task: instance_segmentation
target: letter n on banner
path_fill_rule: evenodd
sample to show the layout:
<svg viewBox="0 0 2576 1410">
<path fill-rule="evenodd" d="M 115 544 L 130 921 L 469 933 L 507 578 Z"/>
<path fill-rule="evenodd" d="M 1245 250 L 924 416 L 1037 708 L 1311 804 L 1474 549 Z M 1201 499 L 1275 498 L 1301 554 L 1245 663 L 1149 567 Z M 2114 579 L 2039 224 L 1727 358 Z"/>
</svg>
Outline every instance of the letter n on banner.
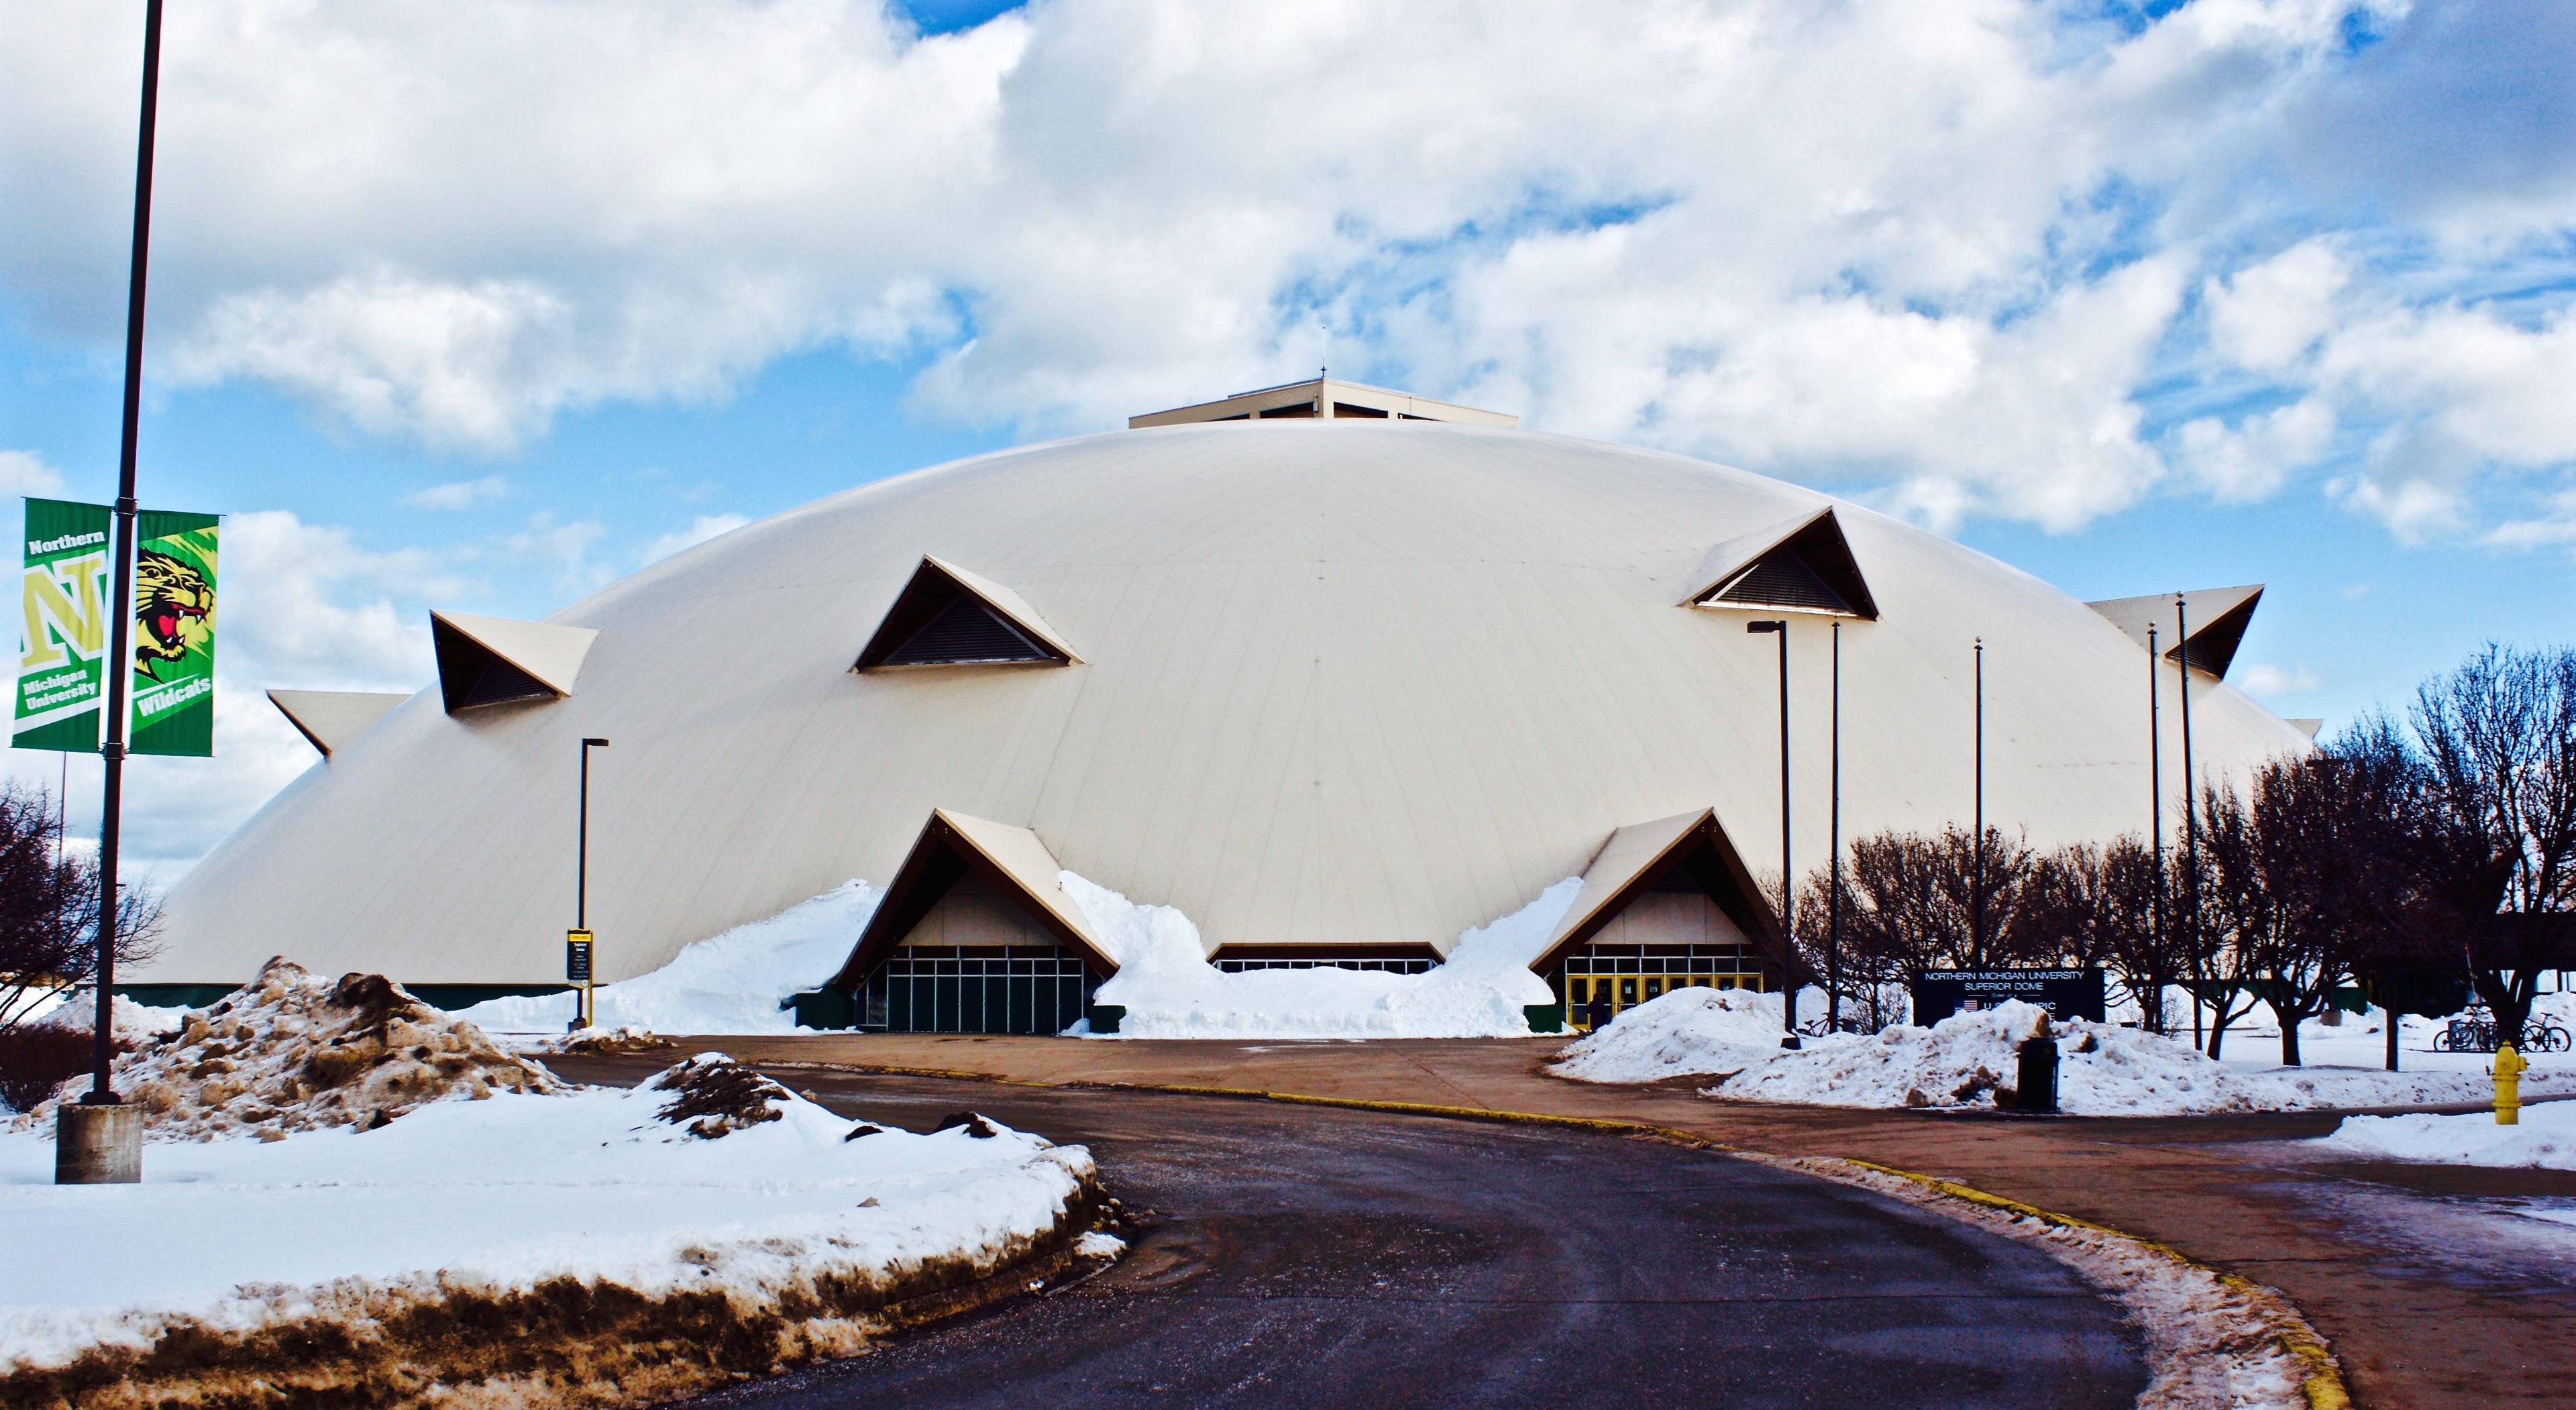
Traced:
<svg viewBox="0 0 2576 1410">
<path fill-rule="evenodd" d="M 132 706 L 129 753 L 210 757 L 212 751 L 218 516 L 146 510 L 138 515 L 134 591 Z"/>
<path fill-rule="evenodd" d="M 101 746 L 109 630 L 108 580 L 110 511 L 107 506 L 30 498 L 26 501 L 22 593 L 22 633 L 12 737 L 13 747 L 95 753 Z"/>
</svg>

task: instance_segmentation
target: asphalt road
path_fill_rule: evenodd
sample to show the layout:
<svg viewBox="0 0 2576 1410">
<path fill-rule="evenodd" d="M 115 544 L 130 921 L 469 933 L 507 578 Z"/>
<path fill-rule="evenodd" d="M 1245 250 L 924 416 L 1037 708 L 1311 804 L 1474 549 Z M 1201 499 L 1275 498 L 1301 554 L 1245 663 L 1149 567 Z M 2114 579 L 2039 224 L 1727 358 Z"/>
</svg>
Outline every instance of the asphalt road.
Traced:
<svg viewBox="0 0 2576 1410">
<path fill-rule="evenodd" d="M 846 1113 L 921 1130 L 964 1106 L 1064 1143 L 1087 1144 L 1135 1220 L 1128 1257 L 1093 1280 L 902 1336 L 868 1355 L 730 1389 L 693 1403 L 704 1407 L 1241 1406 L 1390 1410 L 1413 1406 L 2130 1406 L 2147 1380 L 2135 1335 L 2112 1305 L 2042 1253 L 1882 1198 L 1705 1151 L 1560 1128 L 1500 1125 L 1176 1095 L 1024 1089 L 964 1081 L 780 1072 Z M 658 1062 L 560 1064 L 590 1080 L 639 1077 Z"/>
</svg>

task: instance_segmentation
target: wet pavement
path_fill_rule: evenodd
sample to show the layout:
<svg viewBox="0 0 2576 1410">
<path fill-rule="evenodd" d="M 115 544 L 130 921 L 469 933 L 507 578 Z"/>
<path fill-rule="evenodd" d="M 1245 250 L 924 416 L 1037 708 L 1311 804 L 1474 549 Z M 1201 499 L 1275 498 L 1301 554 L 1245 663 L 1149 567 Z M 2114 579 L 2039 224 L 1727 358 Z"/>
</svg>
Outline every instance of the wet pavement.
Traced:
<svg viewBox="0 0 2576 1410">
<path fill-rule="evenodd" d="M 899 1337 L 876 1353 L 711 1395 L 702 1406 L 1463 1406 L 1636 1405 L 2126 1407 L 2147 1381 L 2135 1336 L 2118 1309 L 2041 1251 L 1894 1201 L 1706 1150 L 1590 1132 L 1133 1092 L 1047 1090 L 939 1080 L 794 1071 L 779 1075 L 851 1115 L 923 1130 L 965 1105 L 1062 1142 L 1087 1144 L 1130 1214 L 1128 1256 L 1092 1280 Z M 562 1062 L 568 1075 L 637 1077 L 658 1062 Z"/>
<path fill-rule="evenodd" d="M 1688 1084 L 1597 1087 L 1548 1076 L 1543 1063 L 1559 1045 L 1545 1040 L 1397 1040 L 1366 1043 L 1110 1042 L 972 1035 L 818 1035 L 725 1038 L 708 1043 L 759 1063 L 970 1072 L 1039 1088 L 1118 1083 L 1215 1087 L 1599 1117 L 1659 1124 L 1757 1152 L 1858 1158 L 1932 1174 L 2126 1231 L 2281 1290 L 2327 1338 L 2360 1405 L 2374 1407 L 2568 1406 L 2576 1349 L 2576 1303 L 2560 1229 L 2576 1214 L 2576 1172 L 2468 1170 L 2333 1158 L 2302 1142 L 2334 1129 L 2335 1114 L 2303 1113 L 2176 1118 L 2028 1119 L 1767 1105 L 1699 1098 Z"/>
</svg>

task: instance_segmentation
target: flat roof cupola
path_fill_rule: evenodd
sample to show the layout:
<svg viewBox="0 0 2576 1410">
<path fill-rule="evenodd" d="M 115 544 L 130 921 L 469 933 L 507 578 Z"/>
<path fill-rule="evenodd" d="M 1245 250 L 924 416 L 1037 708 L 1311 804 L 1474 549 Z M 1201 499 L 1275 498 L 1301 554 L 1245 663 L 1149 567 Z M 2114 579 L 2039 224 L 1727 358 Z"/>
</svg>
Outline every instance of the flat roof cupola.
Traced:
<svg viewBox="0 0 2576 1410">
<path fill-rule="evenodd" d="M 1311 419 L 1363 421 L 1432 421 L 1506 428 L 1517 427 L 1517 416 L 1418 397 L 1407 392 L 1323 377 L 1235 394 L 1218 400 L 1130 417 L 1129 429 L 1212 422 Z"/>
</svg>

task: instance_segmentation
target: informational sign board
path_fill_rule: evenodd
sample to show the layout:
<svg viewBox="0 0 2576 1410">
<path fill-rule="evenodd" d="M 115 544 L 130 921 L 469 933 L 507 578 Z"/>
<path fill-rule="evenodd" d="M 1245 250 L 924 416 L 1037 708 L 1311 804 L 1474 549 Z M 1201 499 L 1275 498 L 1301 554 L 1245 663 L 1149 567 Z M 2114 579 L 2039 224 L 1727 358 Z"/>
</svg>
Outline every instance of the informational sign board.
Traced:
<svg viewBox="0 0 2576 1410">
<path fill-rule="evenodd" d="M 586 986 L 592 982 L 593 933 L 585 930 L 572 930 L 567 932 L 567 979 L 569 983 Z"/>
<path fill-rule="evenodd" d="M 2099 968 L 2080 969 L 1929 970 L 1912 986 L 1916 1025 L 1927 1026 L 1960 1012 L 1993 1008 L 2010 999 L 2045 1007 L 2054 1019 L 2084 1018 L 2098 1023 L 2106 1020 L 2105 972 Z"/>
</svg>

